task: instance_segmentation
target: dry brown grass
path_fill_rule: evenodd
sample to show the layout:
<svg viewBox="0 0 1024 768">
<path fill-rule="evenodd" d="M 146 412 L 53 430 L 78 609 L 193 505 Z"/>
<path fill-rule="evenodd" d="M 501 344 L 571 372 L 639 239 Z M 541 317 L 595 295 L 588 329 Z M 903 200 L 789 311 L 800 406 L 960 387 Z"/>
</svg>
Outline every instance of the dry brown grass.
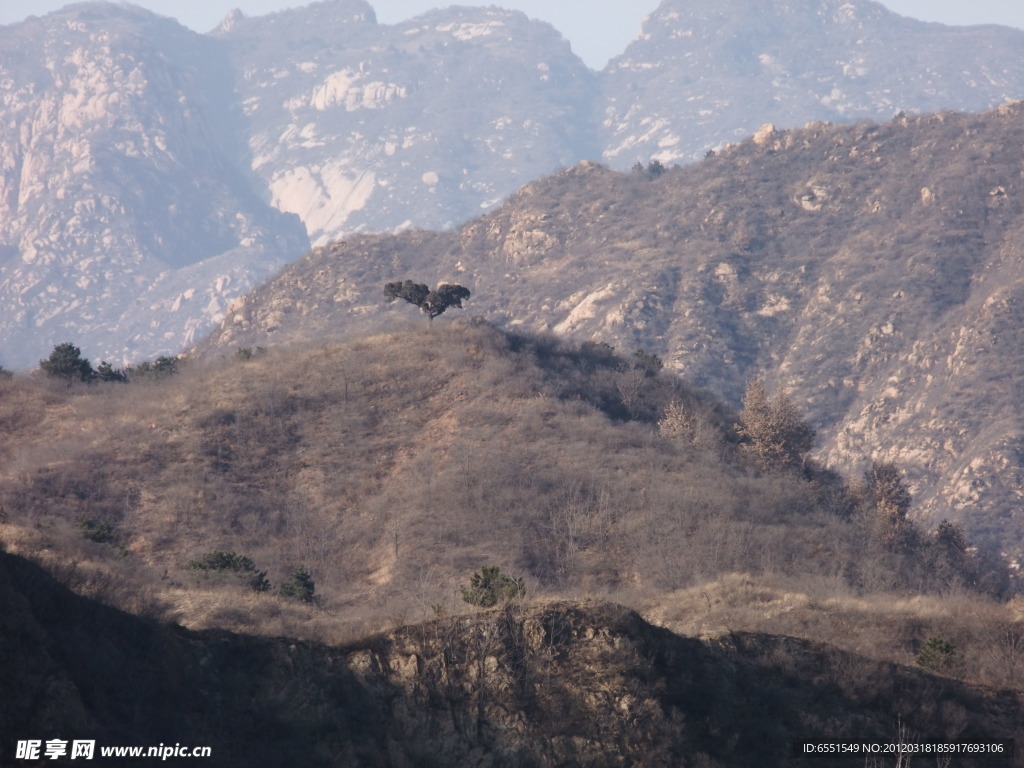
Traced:
<svg viewBox="0 0 1024 768">
<path fill-rule="evenodd" d="M 458 590 L 481 565 L 493 564 L 527 580 L 531 597 L 611 596 L 631 604 L 659 606 L 665 624 L 696 635 L 731 626 L 826 638 L 837 621 L 865 628 L 837 636 L 846 643 L 862 642 L 865 653 L 907 660 L 924 628 L 953 635 L 961 631 L 917 610 L 915 630 L 887 631 L 889 618 L 877 618 L 875 640 L 868 619 L 883 598 L 860 611 L 828 600 L 848 600 L 874 582 L 907 589 L 928 579 L 920 563 L 865 548 L 858 526 L 823 509 L 819 487 L 794 474 L 761 476 L 738 460 L 730 414 L 705 395 L 668 376 L 647 380 L 633 410 L 651 417 L 626 421 L 616 384 L 621 361 L 602 363 L 547 339 L 508 336 L 486 326 L 456 325 L 383 334 L 330 345 L 274 349 L 259 358 L 192 364 L 172 379 L 128 385 L 63 388 L 21 378 L 0 385 L 0 418 L 11 427 L 0 470 L 1 536 L 11 550 L 44 562 L 80 590 L 116 605 L 194 626 L 337 640 L 467 608 Z M 197 582 L 186 566 L 190 560 L 217 549 L 246 555 L 278 585 L 301 565 L 316 582 L 317 603 L 310 607 L 246 591 L 244 584 Z M 657 416 L 670 401 L 684 402 L 697 421 L 700 442 L 667 440 L 657 434 Z M 108 524 L 117 536 L 112 543 L 85 541 L 77 524 L 83 518 Z M 993 608 L 993 632 L 1006 622 Z"/>
<path fill-rule="evenodd" d="M 704 584 L 647 599 L 642 612 L 649 621 L 681 634 L 702 637 L 715 637 L 741 631 L 794 636 L 816 640 L 865 657 L 913 666 L 921 644 L 931 636 L 942 636 L 957 647 L 958 666 L 949 672 L 962 679 L 994 686 L 1024 688 L 1024 617 L 1020 614 L 1019 598 L 1009 602 L 986 599 L 974 593 L 900 595 L 891 593 L 854 594 L 842 581 L 731 573 Z"/>
</svg>

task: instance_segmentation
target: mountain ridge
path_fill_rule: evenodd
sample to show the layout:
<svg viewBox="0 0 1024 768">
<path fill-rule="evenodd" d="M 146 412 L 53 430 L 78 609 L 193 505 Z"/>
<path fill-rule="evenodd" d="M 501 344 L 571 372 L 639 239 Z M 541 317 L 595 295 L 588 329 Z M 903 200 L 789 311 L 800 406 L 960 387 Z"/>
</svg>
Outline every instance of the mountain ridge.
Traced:
<svg viewBox="0 0 1024 768">
<path fill-rule="evenodd" d="M 903 110 L 927 113 L 948 109 L 982 111 L 1019 96 L 1020 61 L 1008 53 L 1017 43 L 1019 30 L 1000 28 L 949 27 L 900 16 L 876 2 L 847 2 L 843 0 L 805 0 L 795 3 L 768 3 L 667 0 L 646 20 L 642 34 L 605 70 L 604 160 L 621 169 L 638 156 L 668 163 L 694 160 L 706 151 L 749 136 L 763 123 L 794 129 L 809 121 L 886 120 Z M 990 60 L 976 55 L 987 44 L 1003 50 Z"/>
<path fill-rule="evenodd" d="M 753 132 L 764 122 L 790 128 L 810 120 L 849 120 L 950 107 L 981 109 L 1024 94 L 1024 74 L 1016 64 L 1023 33 L 1001 28 L 953 29 L 902 19 L 867 1 L 790 5 L 760 3 L 725 21 L 714 4 L 690 8 L 667 0 L 648 20 L 642 37 L 600 74 L 587 68 L 551 26 L 502 9 L 457 8 L 432 12 L 393 26 L 378 24 L 370 4 L 355 1 L 322 3 L 254 19 L 236 13 L 205 37 L 141 9 L 91 2 L 2 29 L 2 94 L 7 115 L 0 158 L 0 301 L 7 319 L 0 327 L 4 365 L 29 368 L 57 343 L 74 340 L 92 357 L 122 363 L 181 351 L 218 322 L 229 304 L 308 249 L 357 232 L 454 227 L 494 206 L 525 183 L 583 160 L 602 160 L 622 170 L 639 161 L 688 162 Z M 832 42 L 807 46 L 800 34 Z"/>
<path fill-rule="evenodd" d="M 818 456 L 854 475 L 872 460 L 894 460 L 906 470 L 922 514 L 935 526 L 945 517 L 962 522 L 976 534 L 1015 549 L 1024 535 L 1014 502 L 1021 490 L 1017 420 L 1013 401 L 1019 378 L 1012 365 L 1019 324 L 1019 246 L 1023 212 L 1020 185 L 1023 108 L 1019 103 L 980 115 L 948 113 L 849 126 L 814 124 L 797 131 L 768 130 L 701 163 L 653 175 L 648 170 L 627 174 L 586 163 L 529 185 L 496 210 L 452 232 L 355 237 L 314 251 L 238 304 L 200 351 L 290 341 L 306 334 L 359 332 L 397 316 L 380 298 L 383 283 L 414 276 L 419 280 L 462 283 L 474 292 L 466 309 L 500 325 L 561 333 L 582 340 L 606 341 L 624 350 L 643 347 L 692 380 L 738 404 L 748 378 L 760 375 L 793 393 L 819 431 Z"/>
</svg>

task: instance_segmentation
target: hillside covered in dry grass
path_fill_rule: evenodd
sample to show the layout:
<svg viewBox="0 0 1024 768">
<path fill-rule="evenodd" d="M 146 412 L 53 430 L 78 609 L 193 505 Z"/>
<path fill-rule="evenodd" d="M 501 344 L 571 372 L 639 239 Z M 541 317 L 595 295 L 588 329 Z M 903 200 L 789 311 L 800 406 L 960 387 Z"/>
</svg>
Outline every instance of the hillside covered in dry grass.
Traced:
<svg viewBox="0 0 1024 768">
<path fill-rule="evenodd" d="M 292 346 L 186 365 L 177 376 L 133 383 L 69 384 L 37 375 L 0 381 L 0 416 L 7 436 L 0 459 L 0 533 L 8 549 L 41 562 L 73 589 L 143 615 L 172 619 L 194 628 L 215 628 L 339 641 L 432 616 L 471 610 L 461 597 L 473 574 L 489 564 L 523 580 L 530 598 L 599 596 L 630 605 L 666 626 L 701 635 L 748 629 L 847 644 L 848 650 L 911 664 L 922 643 L 935 633 L 958 641 L 962 651 L 961 677 L 1013 685 L 1021 671 L 998 660 L 1004 649 L 1014 660 L 1020 616 L 1004 602 L 1014 590 L 1003 564 L 981 551 L 958 548 L 927 529 L 902 520 L 898 545 L 878 526 L 887 524 L 862 497 L 858 484 L 812 462 L 768 472 L 749 459 L 738 434 L 736 413 L 673 374 L 638 367 L 639 358 L 596 344 L 571 345 L 543 336 L 510 334 L 479 323 L 438 324 L 431 331 L 419 324 L 323 346 Z M 316 586 L 312 603 L 293 600 L 280 592 L 301 568 Z M 218 552 L 248 559 L 248 570 L 196 568 Z M 687 415 L 683 430 L 667 430 L 663 421 L 673 407 Z"/>
<path fill-rule="evenodd" d="M 0 703 L 2 732 L 129 743 L 190 740 L 214 746 L 218 766 L 295 758 L 313 765 L 693 765 L 720 768 L 751 764 L 784 765 L 792 741 L 807 737 L 888 739 L 901 722 L 920 740 L 1019 738 L 1024 684 L 1024 610 L 1004 564 L 952 536 L 890 517 L 863 478 L 845 478 L 809 459 L 769 466 L 750 450 L 750 399 L 740 414 L 656 364 L 654 357 L 458 321 L 402 325 L 378 334 L 327 343 L 240 350 L 220 359 L 182 361 L 176 374 L 86 385 L 43 375 L 0 377 L 0 547 L 0 683 L 14 694 Z M 462 599 L 486 567 L 497 567 L 523 586 L 487 610 Z"/>
<path fill-rule="evenodd" d="M 1019 401 L 1024 218 L 1024 105 L 1011 104 L 980 115 L 945 113 L 842 126 L 815 123 L 794 131 L 765 130 L 696 164 L 655 172 L 618 173 L 590 162 L 523 187 L 496 210 L 448 233 L 409 232 L 394 236 L 358 236 L 318 249 L 239 302 L 201 349 L 221 354 L 242 345 L 280 344 L 318 334 L 364 333 L 409 308 L 388 309 L 381 299 L 381 286 L 392 280 L 459 283 L 474 292 L 466 311 L 511 328 L 553 331 L 576 341 L 604 341 L 629 351 L 639 345 L 663 358 L 670 367 L 738 407 L 747 380 L 758 375 L 790 390 L 819 432 L 816 456 L 853 475 L 874 460 L 895 462 L 907 472 L 917 500 L 914 514 L 929 528 L 948 518 L 1012 555 L 1024 552 L 1024 530 L 1018 501 L 1024 489 Z"/>
</svg>

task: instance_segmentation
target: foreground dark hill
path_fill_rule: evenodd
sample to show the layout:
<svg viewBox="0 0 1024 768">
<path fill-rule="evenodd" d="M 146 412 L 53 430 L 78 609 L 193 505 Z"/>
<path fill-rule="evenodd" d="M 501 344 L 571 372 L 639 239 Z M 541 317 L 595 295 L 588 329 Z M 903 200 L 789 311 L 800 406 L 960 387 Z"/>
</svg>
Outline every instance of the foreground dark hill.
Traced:
<svg viewBox="0 0 1024 768">
<path fill-rule="evenodd" d="M 200 350 L 230 350 L 240 345 L 282 343 L 322 333 L 350 333 L 414 311 L 406 305 L 388 308 L 380 295 L 384 282 L 399 279 L 458 282 L 474 291 L 467 310 L 512 327 L 548 329 L 573 338 L 606 341 L 626 351 L 641 346 L 664 357 L 668 365 L 736 404 L 748 379 L 759 374 L 792 392 L 820 431 L 816 455 L 853 474 L 873 459 L 894 461 L 907 471 L 917 503 L 916 514 L 933 526 L 946 517 L 961 521 L 972 533 L 1016 552 L 1024 541 L 1017 500 L 1024 491 L 1021 456 L 1024 427 L 1019 418 L 1021 307 L 1024 301 L 1020 250 L 1024 231 L 1024 108 L 1014 104 L 979 116 L 949 113 L 852 126 L 813 125 L 790 133 L 768 130 L 693 167 L 622 174 L 588 163 L 528 186 L 493 213 L 452 232 L 353 238 L 315 251 L 240 302 Z"/>
<path fill-rule="evenodd" d="M 789 766 L 791 742 L 815 738 L 892 741 L 902 724 L 917 741 L 1022 739 L 1024 714 L 1018 694 L 979 688 L 792 638 L 737 633 L 712 641 L 681 637 L 649 625 L 632 612 L 610 604 L 551 603 L 494 610 L 412 626 L 338 647 L 217 632 L 199 633 L 140 619 L 71 594 L 33 563 L 0 552 L 0 677 L 6 694 L 0 699 L 0 762 L 11 763 L 16 738 L 96 740 L 97 748 L 121 744 L 179 744 L 211 746 L 210 765 L 240 766 L 300 763 L 315 766 L 538 766 Z M 1020 761 L 964 759 L 954 765 L 1021 765 Z M 815 765 L 849 765 L 844 761 L 816 760 Z"/>
</svg>

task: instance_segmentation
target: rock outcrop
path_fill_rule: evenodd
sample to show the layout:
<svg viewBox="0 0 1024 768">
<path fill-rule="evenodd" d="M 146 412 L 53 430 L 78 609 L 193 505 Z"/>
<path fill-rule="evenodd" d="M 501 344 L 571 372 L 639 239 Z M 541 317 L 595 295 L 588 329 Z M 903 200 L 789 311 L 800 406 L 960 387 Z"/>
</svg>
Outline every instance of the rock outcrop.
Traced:
<svg viewBox="0 0 1024 768">
<path fill-rule="evenodd" d="M 89 354 L 120 363 L 159 353 L 175 353 L 198 338 L 222 316 L 228 304 L 302 252 L 308 242 L 301 221 L 266 204 L 245 167 L 244 127 L 235 111 L 231 70 L 220 46 L 167 20 L 136 8 L 89 3 L 0 29 L 0 90 L 4 118 L 0 125 L 0 328 L 4 365 L 27 366 L 36 363 L 54 344 L 75 339 Z"/>
<path fill-rule="evenodd" d="M 600 74 L 587 69 L 551 26 L 496 8 L 447 8 L 394 25 L 380 25 L 365 0 L 333 0 L 254 19 L 234 11 L 214 33 L 204 37 L 138 8 L 101 3 L 82 4 L 0 29 L 0 91 L 5 115 L 0 134 L 0 359 L 6 367 L 31 368 L 57 343 L 72 340 L 91 358 L 123 363 L 182 350 L 218 323 L 228 304 L 308 249 L 356 233 L 452 228 L 495 206 L 523 185 L 581 160 L 601 160 L 621 170 L 639 161 L 687 162 L 754 132 L 769 120 L 782 130 L 813 120 L 845 121 L 941 108 L 984 109 L 1024 95 L 1024 73 L 1018 57 L 1024 32 L 999 27 L 951 28 L 904 19 L 867 0 L 690 2 L 665 1 L 645 24 L 642 36 Z M 510 258 L 534 258 L 551 244 L 533 227 L 507 246 Z M 811 208 L 824 204 L 815 196 L 800 203 Z"/>
<path fill-rule="evenodd" d="M 1021 738 L 1022 707 L 1015 693 L 978 688 L 792 638 L 742 634 L 707 640 L 681 637 L 650 625 L 630 610 L 604 603 L 528 605 L 436 620 L 338 647 L 217 632 L 197 633 L 140 619 L 74 596 L 31 563 L 0 553 L 0 596 L 5 606 L 0 644 L 0 676 L 8 693 L 0 703 L 1 755 L 7 763 L 18 739 L 95 739 L 97 748 L 121 744 L 210 746 L 212 762 L 220 766 L 300 762 L 306 765 L 651 766 L 689 761 L 706 766 L 789 765 L 793 741 L 811 738 L 889 741 L 898 720 L 921 741 Z"/>
<path fill-rule="evenodd" d="M 1021 384 L 1017 362 L 1024 299 L 1020 260 L 1024 205 L 1021 189 L 1024 107 L 1017 103 L 979 116 L 948 113 L 852 126 L 811 125 L 798 131 L 775 131 L 770 142 L 746 141 L 698 164 L 653 176 L 647 170 L 626 175 L 585 163 L 527 187 L 498 209 L 450 234 L 409 233 L 393 237 L 353 238 L 316 251 L 246 298 L 205 344 L 215 349 L 290 340 L 308 333 L 363 331 L 400 315 L 384 306 L 379 292 L 386 281 L 409 278 L 465 284 L 474 292 L 466 310 L 495 322 L 654 352 L 683 375 L 739 404 L 747 379 L 760 374 L 791 392 L 819 430 L 818 456 L 855 478 L 873 460 L 894 462 L 907 471 L 919 515 L 929 530 L 946 518 L 965 524 L 972 536 L 1013 553 L 1024 547 L 1019 501 L 1024 490 L 1017 397 Z"/>
</svg>

